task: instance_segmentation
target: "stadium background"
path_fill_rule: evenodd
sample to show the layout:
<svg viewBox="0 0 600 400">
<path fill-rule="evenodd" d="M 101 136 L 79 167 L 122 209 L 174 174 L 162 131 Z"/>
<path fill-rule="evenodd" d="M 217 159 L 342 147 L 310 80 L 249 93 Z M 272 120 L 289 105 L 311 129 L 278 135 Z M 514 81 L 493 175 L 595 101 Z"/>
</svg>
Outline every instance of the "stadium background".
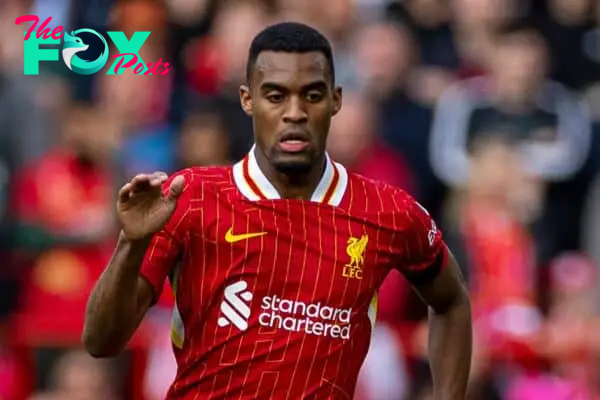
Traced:
<svg viewBox="0 0 600 400">
<path fill-rule="evenodd" d="M 175 372 L 168 339 L 169 309 L 168 293 L 150 314 L 126 354 L 117 360 L 98 361 L 77 349 L 86 297 L 111 253 L 116 235 L 115 190 L 136 172 L 173 171 L 185 166 L 230 163 L 242 157 L 252 142 L 251 122 L 239 108 L 237 86 L 244 78 L 247 49 L 252 36 L 268 23 L 284 20 L 306 21 L 321 29 L 334 44 L 338 80 L 345 90 L 345 104 L 332 129 L 328 151 L 354 171 L 404 187 L 434 214 L 464 270 L 473 298 L 476 341 L 470 392 L 473 399 L 600 399 L 600 337 L 598 333 L 598 271 L 600 256 L 600 6 L 593 0 L 273 0 L 269 1 L 181 0 L 3 0 L 0 4 L 0 208 L 2 212 L 0 270 L 0 399 L 102 400 L 113 399 L 160 399 Z M 399 276 L 391 275 L 382 288 L 378 328 L 359 385 L 357 400 L 430 399 L 427 363 L 425 309 Z M 166 75 L 81 76 L 70 72 L 62 62 L 43 62 L 40 76 L 23 75 L 23 27 L 14 25 L 15 18 L 29 14 L 53 18 L 51 25 L 79 29 L 152 31 L 140 54 L 145 61 L 167 60 L 174 68 Z"/>
</svg>

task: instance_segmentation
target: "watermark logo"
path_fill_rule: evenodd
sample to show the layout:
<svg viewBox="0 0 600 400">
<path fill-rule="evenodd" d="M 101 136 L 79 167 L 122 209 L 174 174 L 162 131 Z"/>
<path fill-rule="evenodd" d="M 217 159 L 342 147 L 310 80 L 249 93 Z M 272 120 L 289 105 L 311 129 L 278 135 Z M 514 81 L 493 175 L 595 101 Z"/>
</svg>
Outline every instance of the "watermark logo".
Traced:
<svg viewBox="0 0 600 400">
<path fill-rule="evenodd" d="M 47 18 L 38 28 L 39 17 L 34 15 L 20 16 L 15 21 L 16 26 L 26 23 L 32 23 L 24 37 L 24 75 L 39 75 L 39 65 L 41 61 L 59 61 L 59 50 L 55 48 L 48 48 L 47 45 L 59 45 L 63 38 L 62 53 L 63 60 L 68 68 L 74 72 L 83 75 L 88 75 L 99 72 L 107 63 L 109 56 L 109 46 L 104 36 L 91 29 L 81 29 L 67 33 L 62 25 L 55 27 L 51 32 L 47 26 L 53 17 Z M 122 75 L 127 68 L 132 68 L 136 75 L 166 74 L 172 69 L 167 61 L 163 63 L 161 58 L 157 63 L 144 62 L 138 53 L 149 36 L 151 32 L 135 32 L 129 40 L 123 31 L 112 31 L 107 34 L 116 47 L 119 53 L 111 57 L 116 58 L 106 75 Z M 88 50 L 89 45 L 76 35 L 83 34 L 95 35 L 104 46 L 99 57 L 92 61 L 84 60 L 75 54 Z"/>
<path fill-rule="evenodd" d="M 108 45 L 104 37 L 95 31 L 90 29 L 81 29 L 71 33 L 71 35 L 65 32 L 62 52 L 63 60 L 69 69 L 79 74 L 86 75 L 95 73 L 101 70 L 108 60 Z M 76 55 L 76 53 L 87 50 L 90 46 L 83 43 L 82 39 L 76 36 L 79 33 L 83 33 L 84 32 L 91 33 L 97 36 L 102 42 L 104 46 L 104 49 L 99 57 L 93 61 L 87 61 L 83 60 Z"/>
</svg>

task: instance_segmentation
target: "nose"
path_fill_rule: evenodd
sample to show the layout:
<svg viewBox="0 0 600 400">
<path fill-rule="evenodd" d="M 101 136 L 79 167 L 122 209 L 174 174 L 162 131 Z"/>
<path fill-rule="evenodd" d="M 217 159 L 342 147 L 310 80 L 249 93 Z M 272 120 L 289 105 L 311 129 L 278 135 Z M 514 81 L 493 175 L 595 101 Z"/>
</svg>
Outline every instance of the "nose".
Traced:
<svg viewBox="0 0 600 400">
<path fill-rule="evenodd" d="M 289 99 L 286 105 L 285 111 L 283 115 L 283 122 L 288 123 L 299 124 L 307 122 L 307 113 L 303 103 L 298 97 L 294 96 Z"/>
</svg>

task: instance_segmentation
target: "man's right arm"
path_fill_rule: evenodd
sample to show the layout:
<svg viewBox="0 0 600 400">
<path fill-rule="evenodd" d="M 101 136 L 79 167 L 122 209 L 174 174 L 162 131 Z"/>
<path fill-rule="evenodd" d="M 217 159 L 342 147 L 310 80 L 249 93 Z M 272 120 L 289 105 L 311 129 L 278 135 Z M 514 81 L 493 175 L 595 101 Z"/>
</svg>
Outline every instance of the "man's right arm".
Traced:
<svg viewBox="0 0 600 400">
<path fill-rule="evenodd" d="M 128 195 L 120 195 L 120 207 L 127 210 L 121 212 L 122 231 L 112 258 L 98 281 L 89 298 L 86 310 L 82 341 L 88 353 L 95 357 L 113 357 L 124 349 L 148 310 L 160 296 L 166 279 L 180 257 L 185 246 L 189 226 L 190 192 L 189 188 L 193 177 L 189 171 L 173 176 L 164 184 L 162 198 L 159 192 L 145 192 L 145 198 L 134 203 Z M 175 182 L 176 177 L 183 175 L 183 181 Z M 128 188 L 126 184 L 121 192 Z M 153 180 L 154 185 L 160 184 Z"/>
<path fill-rule="evenodd" d="M 150 241 L 138 242 L 130 242 L 121 234 L 116 249 L 110 262 L 97 283 L 90 297 L 87 305 L 85 323 L 82 340 L 86 349 L 93 357 L 111 357 L 117 355 L 126 345 L 139 325 L 154 299 L 154 290 L 150 283 L 139 274 Z"/>
</svg>

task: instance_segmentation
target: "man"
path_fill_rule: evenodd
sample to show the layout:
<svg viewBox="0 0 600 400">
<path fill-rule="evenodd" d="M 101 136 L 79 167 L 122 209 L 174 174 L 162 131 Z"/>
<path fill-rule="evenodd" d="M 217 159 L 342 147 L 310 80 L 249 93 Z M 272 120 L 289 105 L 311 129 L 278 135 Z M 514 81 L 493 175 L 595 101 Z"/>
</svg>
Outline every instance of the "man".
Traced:
<svg viewBox="0 0 600 400">
<path fill-rule="evenodd" d="M 547 43 L 537 31 L 525 24 L 518 23 L 505 27 L 497 32 L 494 38 L 494 50 L 488 57 L 489 75 L 462 81 L 446 90 L 437 104 L 431 139 L 431 160 L 435 173 L 448 185 L 456 186 L 464 184 L 468 171 L 469 156 L 476 140 L 490 135 L 505 136 L 518 143 L 524 158 L 527 171 L 539 176 L 544 180 L 557 182 L 569 180 L 581 170 L 589 154 L 591 125 L 587 110 L 570 91 L 558 83 L 547 78 L 547 72 L 549 68 Z"/>
<path fill-rule="evenodd" d="M 588 110 L 574 94 L 559 83 L 548 79 L 548 45 L 536 29 L 520 22 L 502 28 L 495 33 L 492 51 L 487 55 L 490 75 L 469 79 L 449 88 L 441 97 L 436 108 L 430 143 L 430 158 L 433 171 L 446 185 L 460 190 L 466 183 L 472 155 L 478 141 L 491 137 L 503 137 L 517 144 L 523 170 L 543 184 L 543 206 L 531 225 L 536 240 L 536 257 L 539 265 L 546 265 L 555 257 L 564 252 L 580 249 L 582 212 L 587 186 L 586 170 L 591 154 L 592 133 Z"/>
<path fill-rule="evenodd" d="M 240 88 L 242 109 L 253 118 L 256 144 L 244 159 L 231 167 L 188 168 L 168 179 L 163 173 L 139 175 L 122 187 L 117 205 L 122 230 L 115 254 L 90 297 L 82 339 L 90 355 L 109 358 L 122 350 L 169 277 L 176 297 L 171 335 L 179 368 L 168 399 L 223 398 L 291 398 L 352 399 L 356 379 L 368 349 L 376 309 L 377 289 L 392 267 L 401 270 L 431 308 L 431 364 L 437 399 L 464 399 L 471 357 L 471 327 L 470 304 L 456 264 L 427 212 L 404 191 L 351 174 L 327 156 L 325 148 L 330 122 L 341 106 L 341 88 L 336 88 L 331 48 L 326 38 L 310 27 L 296 23 L 281 23 L 265 29 L 254 39 L 249 52 L 247 85 Z"/>
</svg>

